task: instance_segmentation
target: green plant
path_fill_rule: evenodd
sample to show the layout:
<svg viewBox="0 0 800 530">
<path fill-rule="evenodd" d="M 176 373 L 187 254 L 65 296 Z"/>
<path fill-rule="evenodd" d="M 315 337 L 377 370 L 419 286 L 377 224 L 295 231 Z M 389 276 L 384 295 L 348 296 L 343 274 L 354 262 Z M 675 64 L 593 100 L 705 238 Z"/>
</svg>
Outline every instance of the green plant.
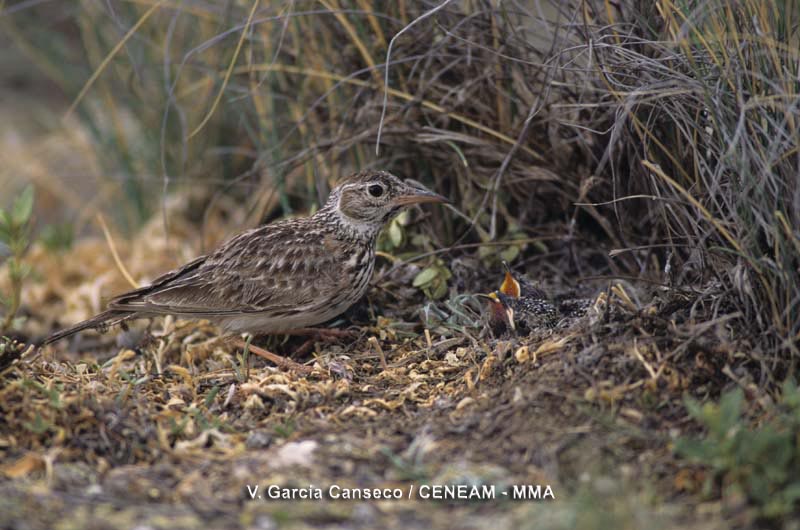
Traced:
<svg viewBox="0 0 800 530">
<path fill-rule="evenodd" d="M 252 336 L 248 334 L 242 353 L 236 355 L 237 362 L 233 364 L 236 375 L 237 381 L 244 383 L 249 379 L 250 371 L 250 364 L 249 360 L 250 356 L 250 347 L 252 340 Z"/>
<path fill-rule="evenodd" d="M 448 280 L 452 277 L 452 273 L 442 261 L 437 259 L 434 264 L 424 269 L 417 274 L 413 280 L 412 285 L 422 290 L 430 299 L 441 299 L 448 293 Z"/>
<path fill-rule="evenodd" d="M 9 279 L 9 293 L 0 293 L 0 305 L 3 309 L 4 315 L 0 328 L 0 334 L 4 333 L 17 323 L 15 318 L 21 302 L 21 294 L 23 283 L 30 273 L 32 268 L 22 260 L 29 244 L 30 220 L 33 208 L 34 196 L 34 189 L 29 184 L 15 200 L 10 210 L 6 211 L 0 208 L 0 243 L 8 249 L 8 258 L 6 262 Z"/>
<path fill-rule="evenodd" d="M 789 514 L 800 507 L 800 409 L 800 391 L 794 382 L 788 381 L 783 385 L 782 397 L 772 414 L 758 426 L 750 427 L 743 415 L 743 393 L 738 389 L 723 395 L 719 404 L 709 403 L 701 404 L 691 399 L 685 400 L 688 412 L 708 430 L 705 437 L 697 439 L 683 438 L 677 441 L 675 449 L 678 455 L 710 468 L 704 489 L 707 495 L 711 495 L 718 484 L 721 496 L 743 495 L 757 508 L 759 515 L 769 518 L 778 518 Z"/>
<path fill-rule="evenodd" d="M 73 244 L 74 232 L 74 226 L 69 223 L 59 223 L 55 224 L 49 224 L 42 227 L 38 235 L 38 239 L 48 250 L 56 252 L 70 248 Z"/>
<path fill-rule="evenodd" d="M 295 432 L 296 428 L 295 422 L 292 420 L 287 420 L 274 426 L 274 431 L 276 435 L 287 439 Z"/>
</svg>

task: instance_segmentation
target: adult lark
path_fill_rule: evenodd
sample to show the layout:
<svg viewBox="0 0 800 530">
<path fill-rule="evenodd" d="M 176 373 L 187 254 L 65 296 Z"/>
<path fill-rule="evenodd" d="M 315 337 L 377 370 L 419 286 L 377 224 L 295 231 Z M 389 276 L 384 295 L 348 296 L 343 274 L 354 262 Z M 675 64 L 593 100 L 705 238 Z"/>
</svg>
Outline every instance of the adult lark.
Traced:
<svg viewBox="0 0 800 530">
<path fill-rule="evenodd" d="M 158 278 L 149 285 L 118 296 L 109 302 L 107 310 L 90 319 L 48 337 L 43 344 L 48 344 L 83 330 L 116 324 L 131 319 L 170 314 L 183 318 L 208 319 L 218 324 L 228 333 L 268 334 L 285 332 L 322 323 L 342 313 L 365 293 L 374 268 L 376 239 L 381 228 L 402 209 L 411 204 L 447 201 L 444 197 L 411 185 L 384 171 L 363 171 L 345 179 L 334 188 L 324 206 L 312 217 L 283 220 L 244 232 L 225 243 L 216 250 Z"/>
</svg>

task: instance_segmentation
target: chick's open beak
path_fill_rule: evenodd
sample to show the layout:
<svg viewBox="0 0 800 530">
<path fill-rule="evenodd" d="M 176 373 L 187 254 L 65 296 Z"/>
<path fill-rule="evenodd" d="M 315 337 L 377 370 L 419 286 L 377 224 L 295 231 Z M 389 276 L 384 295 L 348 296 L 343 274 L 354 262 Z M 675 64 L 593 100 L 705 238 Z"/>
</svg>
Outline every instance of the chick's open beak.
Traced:
<svg viewBox="0 0 800 530">
<path fill-rule="evenodd" d="M 520 286 L 518 282 L 514 279 L 510 272 L 506 272 L 504 280 L 500 288 L 500 291 L 508 296 L 515 298 L 520 298 Z"/>
<path fill-rule="evenodd" d="M 424 203 L 450 203 L 451 201 L 444 197 L 431 191 L 406 184 L 402 194 L 395 198 L 393 202 L 398 205 L 404 205 Z"/>
<path fill-rule="evenodd" d="M 513 298 L 519 298 L 521 293 L 520 284 L 514 277 L 508 264 L 504 259 L 502 263 L 505 269 L 505 276 L 499 291 Z"/>
</svg>

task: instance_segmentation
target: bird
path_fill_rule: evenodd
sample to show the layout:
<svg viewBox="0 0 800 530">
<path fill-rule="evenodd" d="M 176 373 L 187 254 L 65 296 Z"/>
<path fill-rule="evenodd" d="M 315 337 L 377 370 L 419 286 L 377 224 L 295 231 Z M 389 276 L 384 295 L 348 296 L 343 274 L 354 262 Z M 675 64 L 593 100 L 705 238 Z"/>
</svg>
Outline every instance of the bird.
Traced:
<svg viewBox="0 0 800 530">
<path fill-rule="evenodd" d="M 106 310 L 91 318 L 46 337 L 43 346 L 88 329 L 102 329 L 134 319 L 168 315 L 190 319 L 206 319 L 219 325 L 225 334 L 278 334 L 321 324 L 341 314 L 365 294 L 374 270 L 376 241 L 383 226 L 405 208 L 419 203 L 450 203 L 446 198 L 383 170 L 363 170 L 343 179 L 333 189 L 324 205 L 313 216 L 281 220 L 245 231 L 229 240 L 210 253 L 199 257 L 157 278 L 149 285 L 118 295 L 109 301 Z"/>
<path fill-rule="evenodd" d="M 522 297 L 514 298 L 498 290 L 489 294 L 490 302 L 493 306 L 493 314 L 492 321 L 496 329 L 502 330 L 501 324 L 512 331 L 520 331 L 527 332 L 541 327 L 550 328 L 555 327 L 559 320 L 560 314 L 558 310 L 549 300 L 530 297 Z M 498 316 L 502 319 L 498 322 Z"/>
<path fill-rule="evenodd" d="M 504 279 L 499 289 L 485 296 L 489 299 L 490 311 L 489 322 L 492 329 L 499 333 L 507 330 L 514 331 L 529 331 L 538 327 L 553 327 L 558 323 L 560 314 L 556 306 L 551 303 L 546 293 L 523 277 L 517 278 L 513 275 L 507 262 L 503 261 L 505 272 Z"/>
</svg>

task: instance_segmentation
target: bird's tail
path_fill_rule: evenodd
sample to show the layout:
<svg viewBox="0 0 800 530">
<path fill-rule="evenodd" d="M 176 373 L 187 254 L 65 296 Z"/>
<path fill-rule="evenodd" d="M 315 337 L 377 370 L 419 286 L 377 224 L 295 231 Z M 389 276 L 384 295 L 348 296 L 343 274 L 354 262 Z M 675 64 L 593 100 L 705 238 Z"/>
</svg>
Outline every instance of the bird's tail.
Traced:
<svg viewBox="0 0 800 530">
<path fill-rule="evenodd" d="M 49 336 L 43 341 L 42 346 L 50 344 L 77 333 L 89 329 L 104 328 L 121 322 L 130 318 L 135 317 L 133 313 L 115 310 L 107 310 L 89 319 L 79 323 L 67 329 L 61 330 Z"/>
</svg>

